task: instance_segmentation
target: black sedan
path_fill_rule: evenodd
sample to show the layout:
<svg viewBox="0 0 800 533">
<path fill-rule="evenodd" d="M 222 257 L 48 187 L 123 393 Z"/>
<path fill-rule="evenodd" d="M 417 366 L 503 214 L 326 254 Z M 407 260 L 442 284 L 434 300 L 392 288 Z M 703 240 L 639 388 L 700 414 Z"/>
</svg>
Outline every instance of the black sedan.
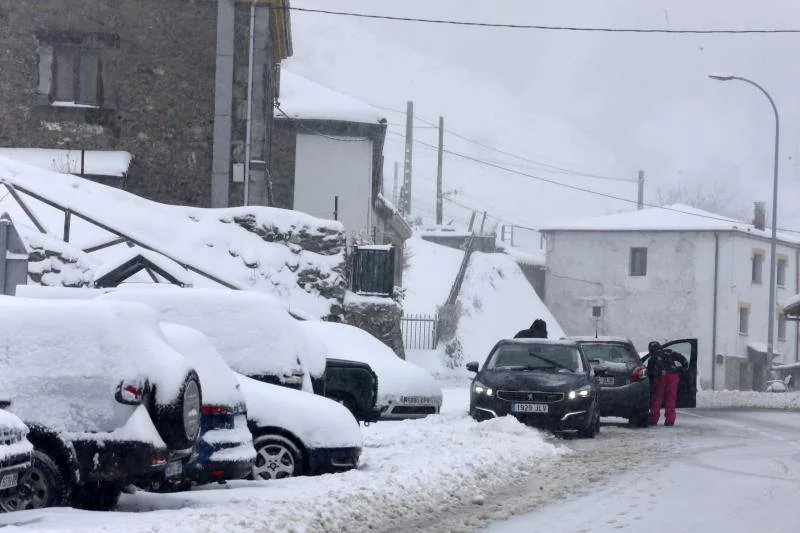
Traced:
<svg viewBox="0 0 800 533">
<path fill-rule="evenodd" d="M 526 424 L 559 432 L 573 430 L 585 437 L 594 437 L 599 430 L 599 387 L 593 369 L 579 345 L 573 341 L 550 341 L 542 339 L 516 339 L 501 341 L 495 345 L 480 371 L 478 362 L 467 363 L 467 370 L 478 373 L 471 384 L 470 405 L 470 416 L 479 421 L 509 415 L 513 416 Z"/>
</svg>

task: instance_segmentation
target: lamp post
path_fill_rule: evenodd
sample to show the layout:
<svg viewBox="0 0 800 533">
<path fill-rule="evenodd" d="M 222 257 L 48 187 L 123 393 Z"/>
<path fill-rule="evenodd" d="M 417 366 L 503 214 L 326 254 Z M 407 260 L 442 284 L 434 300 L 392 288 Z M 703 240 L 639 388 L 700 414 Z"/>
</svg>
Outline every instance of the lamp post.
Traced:
<svg viewBox="0 0 800 533">
<path fill-rule="evenodd" d="M 774 171 L 771 238 L 770 249 L 770 273 L 768 319 L 768 338 L 767 342 L 768 362 L 768 372 L 772 372 L 773 367 L 775 315 L 776 309 L 776 273 L 777 223 L 778 180 L 780 124 L 778 110 L 773 99 L 765 89 L 755 82 L 749 79 L 728 74 L 711 74 L 709 78 L 720 81 L 728 81 L 737 80 L 751 85 L 758 89 L 768 100 L 774 112 L 775 118 Z"/>
</svg>

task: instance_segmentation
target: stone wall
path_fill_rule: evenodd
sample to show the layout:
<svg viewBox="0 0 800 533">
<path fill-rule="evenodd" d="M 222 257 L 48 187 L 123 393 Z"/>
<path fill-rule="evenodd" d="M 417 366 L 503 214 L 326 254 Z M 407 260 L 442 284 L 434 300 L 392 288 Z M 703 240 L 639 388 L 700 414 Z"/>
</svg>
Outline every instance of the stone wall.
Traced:
<svg viewBox="0 0 800 533">
<path fill-rule="evenodd" d="M 346 323 L 364 330 L 370 333 L 392 349 L 400 358 L 405 359 L 405 353 L 403 343 L 403 338 L 400 323 L 403 311 L 401 305 L 391 298 L 363 297 L 348 292 L 345 301 L 344 317 Z"/>
</svg>

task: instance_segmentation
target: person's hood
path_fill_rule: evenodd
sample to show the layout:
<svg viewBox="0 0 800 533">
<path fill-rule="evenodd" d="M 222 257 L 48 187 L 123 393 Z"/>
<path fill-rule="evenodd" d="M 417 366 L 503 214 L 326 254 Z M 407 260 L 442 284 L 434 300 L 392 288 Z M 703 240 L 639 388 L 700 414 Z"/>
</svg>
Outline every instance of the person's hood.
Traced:
<svg viewBox="0 0 800 533">
<path fill-rule="evenodd" d="M 531 371 L 515 370 L 484 370 L 477 379 L 486 386 L 501 390 L 518 391 L 541 391 L 545 392 L 556 391 L 560 392 L 565 390 L 578 388 L 590 384 L 586 373 L 573 373 L 548 370 L 535 370 Z"/>
</svg>

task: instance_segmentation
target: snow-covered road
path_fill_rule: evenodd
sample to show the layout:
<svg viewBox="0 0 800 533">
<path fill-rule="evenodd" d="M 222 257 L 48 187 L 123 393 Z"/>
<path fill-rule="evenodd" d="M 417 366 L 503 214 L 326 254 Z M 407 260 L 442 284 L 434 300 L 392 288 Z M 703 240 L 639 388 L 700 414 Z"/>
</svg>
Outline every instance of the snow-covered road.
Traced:
<svg viewBox="0 0 800 533">
<path fill-rule="evenodd" d="M 492 525 L 486 529 L 486 533 L 507 533 L 541 531 L 557 533 L 603 533 L 623 530 L 691 533 L 712 531 L 739 532 L 787 533 L 797 531 L 799 515 L 796 502 L 800 499 L 800 414 L 793 412 L 710 410 L 697 410 L 681 413 L 676 428 L 650 428 L 647 433 L 659 433 L 659 445 L 667 452 L 648 468 L 631 470 L 620 464 L 620 476 L 592 487 L 586 492 Z"/>
</svg>

